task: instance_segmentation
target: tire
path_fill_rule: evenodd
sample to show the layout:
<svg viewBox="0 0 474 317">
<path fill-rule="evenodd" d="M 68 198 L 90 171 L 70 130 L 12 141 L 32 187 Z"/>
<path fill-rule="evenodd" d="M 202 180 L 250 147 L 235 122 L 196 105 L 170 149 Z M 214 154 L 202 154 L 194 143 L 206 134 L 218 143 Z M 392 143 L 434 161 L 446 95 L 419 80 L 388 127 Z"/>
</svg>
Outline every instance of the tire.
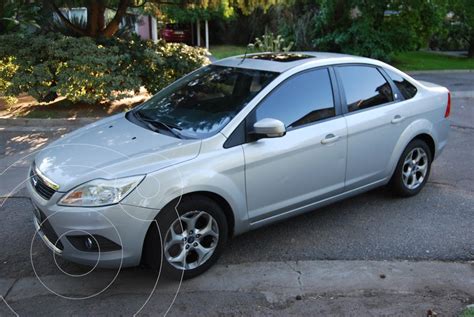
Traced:
<svg viewBox="0 0 474 317">
<path fill-rule="evenodd" d="M 161 276 L 177 280 L 193 278 L 203 273 L 213 265 L 219 257 L 227 242 L 228 236 L 228 225 L 226 217 L 221 207 L 213 200 L 203 196 L 184 196 L 176 207 L 177 201 L 173 201 L 160 211 L 149 229 L 145 240 L 143 262 L 148 266 L 154 269 L 161 269 Z M 182 254 L 186 254 L 184 262 L 170 262 L 169 258 L 180 259 Z M 171 229 L 172 225 L 178 239 L 171 240 L 172 234 Z M 196 224 L 191 233 L 188 226 L 195 222 Z M 206 252 L 203 250 L 211 250 Z"/>
<path fill-rule="evenodd" d="M 432 159 L 432 154 L 428 145 L 422 139 L 413 139 L 407 146 L 403 152 L 399 160 L 395 171 L 390 182 L 391 187 L 396 194 L 402 197 L 410 197 L 418 194 L 425 185 L 430 175 Z M 425 166 L 426 171 L 419 168 Z M 410 161 L 407 157 L 411 154 Z M 414 163 L 418 159 L 419 159 L 418 163 Z"/>
</svg>

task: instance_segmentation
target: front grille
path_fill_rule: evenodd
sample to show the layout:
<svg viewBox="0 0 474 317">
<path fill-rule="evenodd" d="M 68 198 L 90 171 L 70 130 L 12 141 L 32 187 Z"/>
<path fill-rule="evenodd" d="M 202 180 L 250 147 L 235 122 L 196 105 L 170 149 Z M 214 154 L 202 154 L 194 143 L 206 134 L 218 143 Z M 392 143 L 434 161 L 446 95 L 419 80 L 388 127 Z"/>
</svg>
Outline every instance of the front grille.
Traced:
<svg viewBox="0 0 474 317">
<path fill-rule="evenodd" d="M 35 172 L 35 166 L 33 163 L 33 165 L 30 172 L 30 180 L 32 185 L 40 196 L 47 200 L 49 200 L 56 191 L 52 188 L 48 186 L 46 182 Z"/>
<path fill-rule="evenodd" d="M 55 231 L 54 230 L 50 223 L 44 214 L 39 208 L 38 210 L 40 218 L 39 220 L 40 226 L 40 227 L 43 233 L 53 245 L 55 245 L 58 249 L 63 250 L 64 247 Z"/>
</svg>

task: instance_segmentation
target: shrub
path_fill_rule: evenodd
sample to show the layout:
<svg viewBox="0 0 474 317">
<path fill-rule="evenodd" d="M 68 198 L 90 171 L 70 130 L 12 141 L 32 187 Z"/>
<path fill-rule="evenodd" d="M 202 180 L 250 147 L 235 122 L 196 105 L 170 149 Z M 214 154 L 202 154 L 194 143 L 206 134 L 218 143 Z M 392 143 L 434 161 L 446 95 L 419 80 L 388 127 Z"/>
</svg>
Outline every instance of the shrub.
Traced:
<svg viewBox="0 0 474 317">
<path fill-rule="evenodd" d="M 12 96 L 8 96 L 7 90 L 8 91 L 12 84 L 11 82 L 19 66 L 15 64 L 15 58 L 11 57 L 5 57 L 0 59 L 0 96 L 7 96 L 7 103 L 14 103 L 18 100 Z"/>
<path fill-rule="evenodd" d="M 286 43 L 286 39 L 284 39 L 282 35 L 275 35 L 271 33 L 266 32 L 261 38 L 256 38 L 254 43 L 248 45 L 249 48 L 257 51 L 264 52 L 286 52 L 290 51 L 294 44 L 293 42 Z"/>
<path fill-rule="evenodd" d="M 96 42 L 88 37 L 76 38 L 53 34 L 35 36 L 17 35 L 0 36 L 0 94 L 10 98 L 22 93 L 28 93 L 41 102 L 54 100 L 58 96 L 62 96 L 74 102 L 94 103 L 121 98 L 137 91 L 143 86 L 153 94 L 183 75 L 207 63 L 206 50 L 190 47 L 183 44 L 168 44 L 164 42 L 154 43 L 150 41 L 114 39 Z"/>
</svg>

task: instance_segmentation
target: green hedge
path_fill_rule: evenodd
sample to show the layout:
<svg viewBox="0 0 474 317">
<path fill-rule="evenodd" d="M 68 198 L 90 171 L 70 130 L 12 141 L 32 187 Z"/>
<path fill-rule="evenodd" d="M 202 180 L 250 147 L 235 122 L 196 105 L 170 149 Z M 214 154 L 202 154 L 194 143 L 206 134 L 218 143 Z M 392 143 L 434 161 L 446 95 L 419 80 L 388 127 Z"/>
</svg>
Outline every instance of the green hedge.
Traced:
<svg viewBox="0 0 474 317">
<path fill-rule="evenodd" d="M 0 36 L 0 94 L 11 102 L 21 93 L 27 93 L 41 102 L 54 100 L 58 96 L 62 96 L 74 102 L 94 103 L 122 98 L 137 92 L 143 85 L 150 93 L 155 93 L 178 78 L 209 62 L 205 50 L 181 44 L 145 41 L 137 39 L 131 40 L 112 39 L 97 42 L 88 37 L 76 38 L 54 34 L 31 36 L 24 36 L 16 34 Z"/>
</svg>

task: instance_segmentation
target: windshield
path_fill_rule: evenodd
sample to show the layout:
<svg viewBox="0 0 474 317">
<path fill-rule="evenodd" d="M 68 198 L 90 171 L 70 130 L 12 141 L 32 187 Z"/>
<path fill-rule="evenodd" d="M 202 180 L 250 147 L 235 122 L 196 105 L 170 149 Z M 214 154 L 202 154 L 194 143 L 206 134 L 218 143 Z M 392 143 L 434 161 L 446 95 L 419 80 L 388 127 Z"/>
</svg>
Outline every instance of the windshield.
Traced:
<svg viewBox="0 0 474 317">
<path fill-rule="evenodd" d="M 171 127 L 184 137 L 195 138 L 203 138 L 211 136 L 217 133 L 259 92 L 278 75 L 278 73 L 266 71 L 209 65 L 185 77 L 158 93 L 140 106 L 133 110 L 138 118 L 146 118 L 148 122 L 153 121 Z"/>
</svg>

